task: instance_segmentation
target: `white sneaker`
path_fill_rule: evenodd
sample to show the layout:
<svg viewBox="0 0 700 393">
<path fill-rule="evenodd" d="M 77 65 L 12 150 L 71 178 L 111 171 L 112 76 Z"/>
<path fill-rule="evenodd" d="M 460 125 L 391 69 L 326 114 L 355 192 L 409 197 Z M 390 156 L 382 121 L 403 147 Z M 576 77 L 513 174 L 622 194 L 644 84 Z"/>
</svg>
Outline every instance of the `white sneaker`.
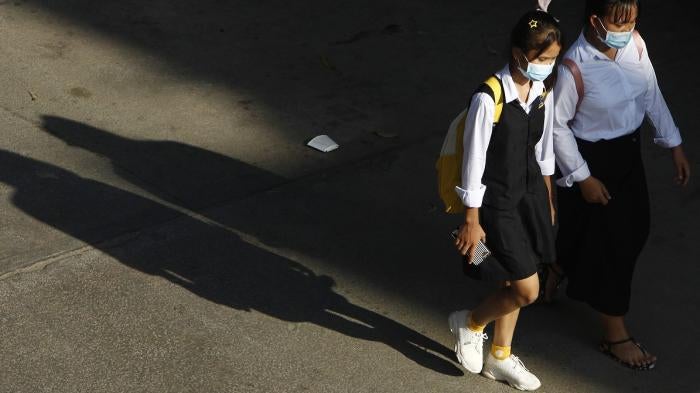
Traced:
<svg viewBox="0 0 700 393">
<path fill-rule="evenodd" d="M 451 313 L 448 319 L 450 330 L 456 338 L 455 352 L 460 363 L 469 371 L 473 373 L 480 373 L 483 368 L 483 341 L 488 338 L 486 334 L 482 332 L 475 332 L 467 328 L 466 325 L 470 312 L 468 309 Z"/>
<path fill-rule="evenodd" d="M 541 385 L 540 380 L 526 368 L 521 360 L 517 356 L 513 355 L 506 359 L 502 360 L 498 360 L 489 353 L 482 374 L 486 377 L 494 380 L 505 381 L 514 388 L 525 391 L 530 391 L 538 389 Z"/>
</svg>

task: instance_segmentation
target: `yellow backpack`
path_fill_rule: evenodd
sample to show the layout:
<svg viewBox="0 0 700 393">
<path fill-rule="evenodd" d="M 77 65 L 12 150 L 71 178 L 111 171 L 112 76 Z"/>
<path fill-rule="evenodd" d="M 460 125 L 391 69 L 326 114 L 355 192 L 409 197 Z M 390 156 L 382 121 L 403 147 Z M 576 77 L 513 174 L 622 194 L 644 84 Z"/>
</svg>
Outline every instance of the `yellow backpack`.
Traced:
<svg viewBox="0 0 700 393">
<path fill-rule="evenodd" d="M 452 122 L 449 127 L 441 149 L 440 155 L 436 163 L 438 186 L 439 194 L 445 205 L 445 212 L 454 214 L 464 212 L 464 205 L 455 190 L 455 186 L 461 186 L 462 165 L 464 148 L 463 140 L 466 119 L 469 108 L 468 105 Z M 496 105 L 494 116 L 494 125 L 497 124 L 500 118 L 503 106 L 503 94 L 501 82 L 497 77 L 491 75 L 483 84 L 477 92 L 484 92 L 488 94 L 493 98 Z"/>
</svg>

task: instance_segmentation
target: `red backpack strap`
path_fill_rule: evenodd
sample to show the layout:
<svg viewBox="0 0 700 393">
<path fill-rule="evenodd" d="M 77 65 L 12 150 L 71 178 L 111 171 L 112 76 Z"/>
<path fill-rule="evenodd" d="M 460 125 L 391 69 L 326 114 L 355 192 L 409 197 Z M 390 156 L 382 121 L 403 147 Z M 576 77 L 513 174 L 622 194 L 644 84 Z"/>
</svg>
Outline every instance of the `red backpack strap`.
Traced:
<svg viewBox="0 0 700 393">
<path fill-rule="evenodd" d="M 644 44 L 641 36 L 639 32 L 635 29 L 632 34 L 633 34 L 633 38 L 638 52 L 639 58 L 641 61 L 644 48 Z"/>
<path fill-rule="evenodd" d="M 562 64 L 567 67 L 573 76 L 578 97 L 576 108 L 578 108 L 584 95 L 584 88 L 582 75 L 579 67 L 576 62 L 568 58 L 563 59 Z"/>
</svg>

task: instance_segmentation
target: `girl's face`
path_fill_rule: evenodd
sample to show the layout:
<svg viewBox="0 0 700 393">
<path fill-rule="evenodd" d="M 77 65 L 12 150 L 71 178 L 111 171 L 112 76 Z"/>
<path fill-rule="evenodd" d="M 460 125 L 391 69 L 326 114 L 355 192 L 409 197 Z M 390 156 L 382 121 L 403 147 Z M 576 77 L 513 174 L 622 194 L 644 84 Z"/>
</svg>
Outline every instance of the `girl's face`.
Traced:
<svg viewBox="0 0 700 393">
<path fill-rule="evenodd" d="M 518 60 L 518 64 L 522 67 L 527 69 L 527 63 L 524 64 L 523 57 L 525 57 L 528 62 L 535 64 L 543 64 L 548 65 L 554 63 L 559 54 L 561 50 L 561 45 L 555 42 L 551 44 L 548 48 L 538 55 L 538 50 L 534 49 L 530 50 L 525 53 L 522 50 L 514 48 L 513 51 L 513 56 Z"/>
<path fill-rule="evenodd" d="M 607 32 L 607 31 L 614 32 L 628 32 L 634 30 L 638 15 L 638 6 L 633 6 L 628 13 L 619 12 L 621 13 L 612 12 L 615 10 L 609 10 L 608 15 L 602 16 L 592 15 L 590 19 L 591 27 L 597 31 L 600 36 L 605 37 Z"/>
</svg>

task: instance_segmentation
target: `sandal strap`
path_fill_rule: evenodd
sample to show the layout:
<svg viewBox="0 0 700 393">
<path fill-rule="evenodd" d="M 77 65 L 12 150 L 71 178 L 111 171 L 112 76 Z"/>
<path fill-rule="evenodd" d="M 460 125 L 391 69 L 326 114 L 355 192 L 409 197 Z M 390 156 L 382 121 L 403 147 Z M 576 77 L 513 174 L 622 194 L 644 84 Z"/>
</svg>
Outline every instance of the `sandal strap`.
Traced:
<svg viewBox="0 0 700 393">
<path fill-rule="evenodd" d="M 644 346 L 640 343 L 633 339 L 632 341 L 640 350 L 644 355 L 648 355 L 649 353 Z"/>
<path fill-rule="evenodd" d="M 640 344 L 632 337 L 627 337 L 629 338 L 618 341 L 612 342 L 603 339 L 602 343 L 606 345 L 610 348 L 617 345 L 623 344 L 628 342 L 632 342 L 636 345 L 639 346 Z"/>
<path fill-rule="evenodd" d="M 622 344 L 629 342 L 632 342 L 644 355 L 648 355 L 649 353 L 644 346 L 632 337 L 629 337 L 629 338 L 622 340 L 614 342 L 610 342 L 605 340 L 602 341 L 602 344 L 607 346 L 608 349 L 610 349 L 614 346 Z"/>
</svg>

